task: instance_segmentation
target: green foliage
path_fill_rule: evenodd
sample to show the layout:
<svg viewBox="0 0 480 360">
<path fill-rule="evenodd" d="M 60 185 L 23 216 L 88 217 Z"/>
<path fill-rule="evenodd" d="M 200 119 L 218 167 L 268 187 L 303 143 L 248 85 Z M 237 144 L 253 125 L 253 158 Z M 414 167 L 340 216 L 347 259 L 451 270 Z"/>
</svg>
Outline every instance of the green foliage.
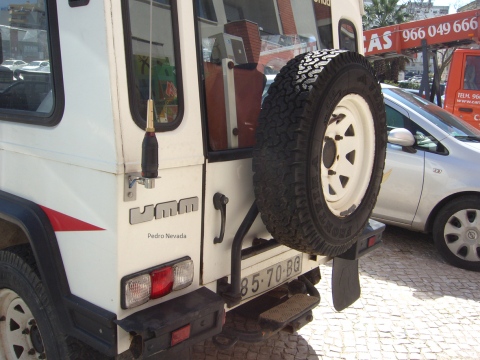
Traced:
<svg viewBox="0 0 480 360">
<path fill-rule="evenodd" d="M 385 80 L 384 83 L 390 85 L 397 86 L 398 88 L 399 84 L 393 81 L 389 80 Z"/>
<path fill-rule="evenodd" d="M 398 86 L 402 88 L 413 89 L 420 89 L 420 84 L 416 83 L 412 83 L 408 82 L 409 83 L 399 83 L 399 85 Z"/>
<path fill-rule="evenodd" d="M 384 83 L 402 88 L 411 89 L 418 89 L 420 88 L 420 84 L 415 83 L 411 83 L 407 82 L 397 83 L 394 81 L 389 80 L 385 80 Z"/>
<path fill-rule="evenodd" d="M 372 0 L 372 4 L 364 6 L 366 14 L 362 17 L 363 26 L 364 30 L 398 24 L 406 22 L 412 19 L 412 15 L 405 12 L 408 4 L 399 5 L 399 0 Z"/>
</svg>

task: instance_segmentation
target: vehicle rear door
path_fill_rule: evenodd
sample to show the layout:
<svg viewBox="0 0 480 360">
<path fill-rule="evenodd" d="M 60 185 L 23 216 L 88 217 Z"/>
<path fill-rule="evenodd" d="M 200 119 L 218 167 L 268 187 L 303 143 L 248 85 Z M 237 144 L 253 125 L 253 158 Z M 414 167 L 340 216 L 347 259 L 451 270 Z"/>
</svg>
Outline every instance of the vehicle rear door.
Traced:
<svg viewBox="0 0 480 360">
<path fill-rule="evenodd" d="M 201 57 L 201 86 L 204 102 L 204 129 L 207 141 L 205 145 L 206 151 L 205 178 L 202 283 L 208 284 L 230 274 L 230 259 L 234 237 L 255 199 L 253 184 L 252 158 L 257 120 L 261 110 L 263 96 L 277 74 L 287 62 L 299 54 L 328 47 L 333 47 L 332 12 L 330 4 L 313 1 L 292 2 L 288 7 L 269 0 L 249 1 L 220 0 L 213 6 L 208 2 L 196 2 L 199 53 Z M 257 266 L 259 271 L 273 265 L 272 261 L 287 261 L 296 255 L 282 254 L 294 251 L 284 246 L 280 246 L 242 261 L 243 275 L 248 275 L 247 267 Z M 259 215 L 245 238 L 243 248 L 252 246 L 253 241 L 259 242 L 272 239 Z M 214 203 L 215 194 L 228 198 L 228 203 L 222 205 L 226 210 L 226 218 Z M 285 255 L 287 259 L 273 260 L 276 255 Z M 222 227 L 225 232 L 222 239 Z"/>
</svg>

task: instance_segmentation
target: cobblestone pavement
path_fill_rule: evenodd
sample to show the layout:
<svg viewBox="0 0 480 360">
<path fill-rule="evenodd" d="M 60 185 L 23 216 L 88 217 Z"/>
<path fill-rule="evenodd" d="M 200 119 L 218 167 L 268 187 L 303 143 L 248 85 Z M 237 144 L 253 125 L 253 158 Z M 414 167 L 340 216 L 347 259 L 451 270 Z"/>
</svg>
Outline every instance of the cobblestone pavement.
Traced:
<svg viewBox="0 0 480 360">
<path fill-rule="evenodd" d="M 210 339 L 195 346 L 193 356 L 194 360 L 241 360 L 364 359 L 480 359 L 480 274 L 452 267 L 444 262 L 437 253 L 430 236 L 388 226 L 384 234 L 385 247 L 360 260 L 360 279 L 362 290 L 361 298 L 350 307 L 339 313 L 334 310 L 331 297 L 331 263 L 321 267 L 322 279 L 317 287 L 322 297 L 321 303 L 314 311 L 314 320 L 294 335 L 279 333 L 269 340 L 258 344 L 237 343 L 231 350 L 218 350 Z"/>
</svg>

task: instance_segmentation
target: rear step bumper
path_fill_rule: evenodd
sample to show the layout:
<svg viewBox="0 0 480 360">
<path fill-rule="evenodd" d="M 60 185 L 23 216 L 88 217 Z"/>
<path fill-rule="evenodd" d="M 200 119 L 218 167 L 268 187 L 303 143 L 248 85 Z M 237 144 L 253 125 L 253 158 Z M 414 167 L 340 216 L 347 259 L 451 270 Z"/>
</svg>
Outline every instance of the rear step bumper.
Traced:
<svg viewBox="0 0 480 360">
<path fill-rule="evenodd" d="M 253 343 L 266 340 L 276 333 L 289 326 L 291 332 L 295 332 L 305 325 L 313 320 L 312 310 L 320 303 L 320 296 L 313 284 L 308 281 L 304 276 L 300 276 L 299 280 L 305 283 L 307 291 L 310 295 L 304 294 L 295 294 L 288 299 L 260 314 L 257 322 L 260 328 L 258 331 L 245 331 L 236 329 L 232 327 L 224 327 L 221 333 L 213 337 L 213 341 L 216 346 L 223 349 L 227 349 L 233 346 L 238 341 Z"/>
<path fill-rule="evenodd" d="M 120 320 L 114 320 L 121 328 L 134 336 L 130 348 L 135 359 L 146 359 L 153 358 L 157 360 L 171 359 L 174 354 L 214 335 L 219 333 L 222 329 L 224 316 L 224 302 L 222 298 L 207 288 L 202 288 L 174 299 L 140 311 Z M 189 336 L 188 338 L 172 346 L 173 332 L 189 326 Z"/>
</svg>

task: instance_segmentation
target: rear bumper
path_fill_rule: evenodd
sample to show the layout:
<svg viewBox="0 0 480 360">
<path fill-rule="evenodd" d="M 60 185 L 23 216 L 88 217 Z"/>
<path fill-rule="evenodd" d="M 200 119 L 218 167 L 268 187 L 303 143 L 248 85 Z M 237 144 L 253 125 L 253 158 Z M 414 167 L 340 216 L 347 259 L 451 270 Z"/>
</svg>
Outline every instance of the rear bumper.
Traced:
<svg viewBox="0 0 480 360">
<path fill-rule="evenodd" d="M 155 359 L 168 359 L 170 355 L 195 344 L 221 332 L 223 324 L 224 312 L 224 300 L 218 295 L 203 287 L 195 291 L 169 301 L 143 310 L 133 314 L 124 319 L 115 321 L 122 329 L 134 335 L 133 341 L 130 349 L 137 359 L 149 359 L 155 355 Z M 171 347 L 172 333 L 177 330 L 190 324 L 190 334 L 189 338 Z"/>
</svg>

